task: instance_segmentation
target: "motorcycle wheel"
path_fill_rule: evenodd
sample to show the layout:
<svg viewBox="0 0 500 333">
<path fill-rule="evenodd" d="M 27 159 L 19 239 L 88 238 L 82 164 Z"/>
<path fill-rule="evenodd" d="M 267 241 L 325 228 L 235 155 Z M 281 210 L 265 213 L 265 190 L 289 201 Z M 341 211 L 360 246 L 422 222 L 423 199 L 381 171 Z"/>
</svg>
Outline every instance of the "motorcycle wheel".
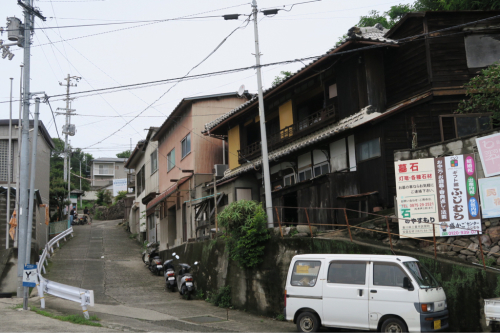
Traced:
<svg viewBox="0 0 500 333">
<path fill-rule="evenodd" d="M 157 276 L 160 276 L 161 275 L 161 271 L 159 270 L 157 270 Z"/>
<path fill-rule="evenodd" d="M 187 293 L 187 300 L 191 300 L 191 291 L 188 290 Z"/>
<path fill-rule="evenodd" d="M 142 256 L 142 260 L 144 263 L 145 265 L 146 263 L 145 258 L 146 254 L 143 254 Z"/>
</svg>

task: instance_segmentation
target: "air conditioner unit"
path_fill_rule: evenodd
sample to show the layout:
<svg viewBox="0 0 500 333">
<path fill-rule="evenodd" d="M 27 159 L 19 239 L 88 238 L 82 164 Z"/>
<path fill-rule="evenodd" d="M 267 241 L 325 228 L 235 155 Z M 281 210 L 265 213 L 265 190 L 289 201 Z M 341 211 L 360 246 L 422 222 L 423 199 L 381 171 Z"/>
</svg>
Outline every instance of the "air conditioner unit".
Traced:
<svg viewBox="0 0 500 333">
<path fill-rule="evenodd" d="M 215 166 L 214 164 L 215 176 L 218 177 L 222 177 L 224 176 L 224 172 L 228 169 L 228 165 L 226 164 L 216 164 Z"/>
</svg>

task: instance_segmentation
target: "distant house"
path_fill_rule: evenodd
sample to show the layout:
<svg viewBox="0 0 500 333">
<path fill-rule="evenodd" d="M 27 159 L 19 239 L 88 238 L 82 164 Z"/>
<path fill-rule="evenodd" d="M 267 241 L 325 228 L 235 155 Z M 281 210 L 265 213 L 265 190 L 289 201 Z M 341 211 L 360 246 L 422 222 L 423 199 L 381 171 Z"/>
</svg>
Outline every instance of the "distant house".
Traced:
<svg viewBox="0 0 500 333">
<path fill-rule="evenodd" d="M 49 229 L 46 223 L 46 213 L 49 209 L 50 167 L 50 160 L 51 150 L 56 148 L 50 136 L 42 121 L 39 121 L 35 183 L 35 208 L 34 213 L 36 218 L 33 223 L 32 242 L 36 246 L 35 250 L 43 248 L 48 240 L 49 233 Z M 0 119 L 0 212 L 4 213 L 0 216 L 0 245 L 5 248 L 5 238 L 7 195 L 8 155 L 9 119 Z M 19 144 L 17 139 L 19 129 L 18 124 L 18 120 L 12 120 L 12 144 L 11 159 L 11 192 L 10 211 L 14 211 L 16 191 L 18 187 L 17 181 L 19 161 L 18 154 Z M 30 160 L 31 158 L 31 143 L 33 136 L 33 131 L 30 131 Z M 33 120 L 30 120 L 30 128 L 33 128 L 34 124 Z"/>
<path fill-rule="evenodd" d="M 98 158 L 91 161 L 92 165 L 91 170 L 91 177 L 92 181 L 91 186 L 100 187 L 98 186 L 113 185 L 113 179 L 126 179 L 129 172 L 129 170 L 124 167 L 124 165 L 128 158 Z"/>
<path fill-rule="evenodd" d="M 154 214 L 149 215 L 146 220 L 146 205 L 159 193 L 158 176 L 158 143 L 150 140 L 156 133 L 159 127 L 151 127 L 149 130 L 145 140 L 139 141 L 126 162 L 125 167 L 134 171 L 128 174 L 128 188 L 134 189 L 134 200 L 132 201 L 128 216 L 130 232 L 133 234 L 140 234 L 140 239 L 155 242 L 157 239 L 157 222 L 159 221 Z"/>
</svg>

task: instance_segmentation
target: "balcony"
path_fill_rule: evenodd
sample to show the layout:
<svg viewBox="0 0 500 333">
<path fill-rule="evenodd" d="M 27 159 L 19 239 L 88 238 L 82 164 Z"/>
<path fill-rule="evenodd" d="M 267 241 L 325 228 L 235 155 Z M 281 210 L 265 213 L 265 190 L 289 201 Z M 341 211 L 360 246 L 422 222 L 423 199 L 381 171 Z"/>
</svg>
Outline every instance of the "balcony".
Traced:
<svg viewBox="0 0 500 333">
<path fill-rule="evenodd" d="M 283 145 L 310 133 L 320 128 L 330 124 L 336 121 L 336 114 L 334 105 L 330 105 L 330 106 L 312 114 L 306 118 L 296 123 L 284 128 L 276 133 L 268 133 L 268 147 L 269 151 L 276 149 Z M 239 159 L 239 163 L 242 164 L 261 155 L 261 142 L 259 141 L 248 145 L 242 149 L 238 151 Z"/>
<path fill-rule="evenodd" d="M 130 188 L 135 188 L 135 174 L 133 173 L 128 173 L 127 176 L 127 187 Z"/>
</svg>

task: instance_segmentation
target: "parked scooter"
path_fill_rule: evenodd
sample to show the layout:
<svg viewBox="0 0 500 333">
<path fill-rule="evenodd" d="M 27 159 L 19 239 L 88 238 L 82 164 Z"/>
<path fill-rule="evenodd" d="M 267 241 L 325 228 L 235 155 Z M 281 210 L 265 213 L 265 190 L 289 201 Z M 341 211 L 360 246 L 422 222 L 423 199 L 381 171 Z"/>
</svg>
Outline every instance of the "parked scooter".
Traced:
<svg viewBox="0 0 500 333">
<path fill-rule="evenodd" d="M 146 248 L 147 249 L 142 252 L 142 259 L 145 265 L 148 266 L 149 266 L 150 260 L 150 255 L 157 250 L 159 244 L 156 242 L 151 242 L 147 244 Z"/>
<path fill-rule="evenodd" d="M 161 275 L 161 271 L 163 271 L 163 267 L 161 259 L 159 255 L 158 250 L 159 244 L 155 243 L 156 245 L 149 254 L 149 260 L 148 267 L 150 271 L 154 274 L 159 276 Z"/>
<path fill-rule="evenodd" d="M 188 300 L 190 300 L 195 288 L 194 287 L 194 283 L 192 274 L 190 272 L 191 266 L 187 264 L 183 263 L 179 264 L 181 268 L 177 276 L 177 285 L 179 292 L 182 296 L 186 296 Z M 198 262 L 195 262 L 194 265 L 198 265 Z"/>
<path fill-rule="evenodd" d="M 173 292 L 175 290 L 176 286 L 175 269 L 173 263 L 173 259 L 168 259 L 170 260 L 166 260 L 163 264 L 163 268 L 166 285 L 166 287 L 169 291 Z M 178 257 L 175 252 L 171 255 L 177 259 L 179 259 L 179 255 Z"/>
</svg>

